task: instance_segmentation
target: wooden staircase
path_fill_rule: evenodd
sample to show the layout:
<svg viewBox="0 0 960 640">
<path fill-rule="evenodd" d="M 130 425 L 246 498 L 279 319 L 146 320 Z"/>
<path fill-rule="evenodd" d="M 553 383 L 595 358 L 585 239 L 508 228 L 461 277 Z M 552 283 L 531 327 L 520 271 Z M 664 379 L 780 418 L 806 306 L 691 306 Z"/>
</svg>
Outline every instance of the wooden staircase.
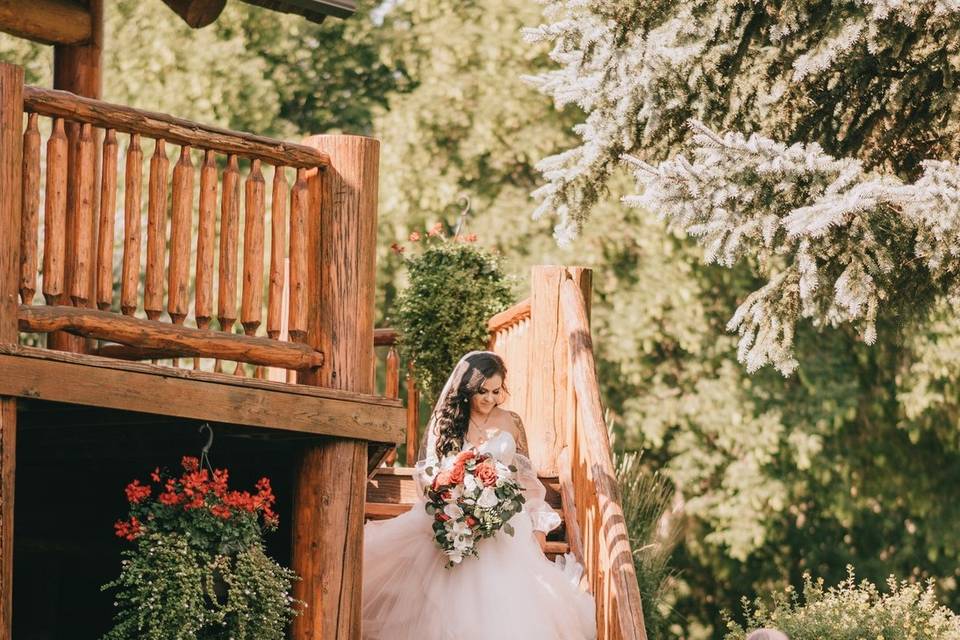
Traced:
<svg viewBox="0 0 960 640">
<path fill-rule="evenodd" d="M 547 490 L 546 500 L 559 514 L 563 524 L 548 535 L 543 552 L 550 558 L 571 551 L 585 569 L 581 585 L 595 596 L 598 640 L 647 640 L 643 612 L 628 531 L 622 510 L 596 372 L 590 328 L 591 271 L 585 268 L 544 266 L 533 268 L 531 297 L 488 320 L 489 347 L 506 361 L 509 398 L 505 406 L 522 417 L 527 434 L 531 460 Z M 409 510 L 417 497 L 412 475 L 413 451 L 417 438 L 416 398 L 411 369 L 407 379 L 408 398 L 414 398 L 407 405 L 407 466 L 392 467 L 396 452 L 383 452 L 388 465 L 373 469 L 367 483 L 365 519 L 388 519 Z M 378 346 L 392 346 L 386 360 L 387 398 L 399 396 L 399 360 L 392 345 L 396 335 L 389 330 L 377 330 Z"/>
</svg>

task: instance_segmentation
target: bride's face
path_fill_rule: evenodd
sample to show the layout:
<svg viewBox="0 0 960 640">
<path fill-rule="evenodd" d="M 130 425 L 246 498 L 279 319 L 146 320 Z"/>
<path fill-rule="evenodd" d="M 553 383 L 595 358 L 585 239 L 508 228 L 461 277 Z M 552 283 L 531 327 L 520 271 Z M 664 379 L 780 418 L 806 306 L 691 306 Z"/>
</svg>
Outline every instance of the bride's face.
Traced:
<svg viewBox="0 0 960 640">
<path fill-rule="evenodd" d="M 503 389 L 502 385 L 503 383 L 502 375 L 495 374 L 484 381 L 477 393 L 471 397 L 471 414 L 483 416 L 487 415 L 502 401 Z"/>
</svg>

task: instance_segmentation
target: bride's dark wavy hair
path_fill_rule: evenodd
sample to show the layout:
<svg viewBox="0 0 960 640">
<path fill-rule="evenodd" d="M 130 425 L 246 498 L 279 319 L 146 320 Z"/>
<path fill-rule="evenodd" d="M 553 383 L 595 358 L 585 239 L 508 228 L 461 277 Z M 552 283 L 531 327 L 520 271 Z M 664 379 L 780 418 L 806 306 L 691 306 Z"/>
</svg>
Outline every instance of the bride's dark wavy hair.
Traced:
<svg viewBox="0 0 960 640">
<path fill-rule="evenodd" d="M 471 399 L 480 389 L 485 380 L 497 374 L 505 381 L 507 371 L 503 360 L 498 355 L 486 352 L 469 356 L 467 360 L 469 367 L 463 376 L 459 387 L 448 395 L 434 418 L 437 437 L 435 451 L 440 460 L 447 455 L 461 450 L 466 433 L 469 426 Z M 503 387 L 506 391 L 505 382 Z"/>
</svg>

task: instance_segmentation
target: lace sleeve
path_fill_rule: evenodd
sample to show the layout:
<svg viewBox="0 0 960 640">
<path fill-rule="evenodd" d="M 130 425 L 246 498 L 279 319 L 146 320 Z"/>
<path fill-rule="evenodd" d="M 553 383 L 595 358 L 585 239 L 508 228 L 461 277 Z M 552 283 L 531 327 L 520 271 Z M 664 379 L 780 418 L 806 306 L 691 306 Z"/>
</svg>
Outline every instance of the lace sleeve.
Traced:
<svg viewBox="0 0 960 640">
<path fill-rule="evenodd" d="M 561 518 L 546 501 L 546 488 L 539 479 L 532 463 L 529 458 L 527 441 L 521 418 L 515 413 L 511 412 L 516 432 L 517 453 L 514 460 L 517 471 L 517 480 L 524 490 L 525 501 L 524 510 L 531 519 L 534 530 L 547 533 L 561 524 Z"/>
</svg>

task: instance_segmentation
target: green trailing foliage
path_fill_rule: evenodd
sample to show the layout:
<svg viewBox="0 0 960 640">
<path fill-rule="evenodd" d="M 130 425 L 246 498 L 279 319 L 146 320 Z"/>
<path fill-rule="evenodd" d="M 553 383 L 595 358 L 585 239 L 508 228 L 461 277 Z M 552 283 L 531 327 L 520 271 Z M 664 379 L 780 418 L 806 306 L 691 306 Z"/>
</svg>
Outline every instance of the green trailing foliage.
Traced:
<svg viewBox="0 0 960 640">
<path fill-rule="evenodd" d="M 395 245 L 408 270 L 409 285 L 399 294 L 393 315 L 395 328 L 399 331 L 398 348 L 402 357 L 413 361 L 418 384 L 428 398 L 437 398 L 447 377 L 463 354 L 469 351 L 486 348 L 488 335 L 487 324 L 489 317 L 505 309 L 511 302 L 509 280 L 502 270 L 498 256 L 463 238 L 445 238 L 437 224 L 422 242 L 422 251 L 407 255 L 400 245 Z M 419 241 L 419 232 L 410 236 Z"/>
</svg>

